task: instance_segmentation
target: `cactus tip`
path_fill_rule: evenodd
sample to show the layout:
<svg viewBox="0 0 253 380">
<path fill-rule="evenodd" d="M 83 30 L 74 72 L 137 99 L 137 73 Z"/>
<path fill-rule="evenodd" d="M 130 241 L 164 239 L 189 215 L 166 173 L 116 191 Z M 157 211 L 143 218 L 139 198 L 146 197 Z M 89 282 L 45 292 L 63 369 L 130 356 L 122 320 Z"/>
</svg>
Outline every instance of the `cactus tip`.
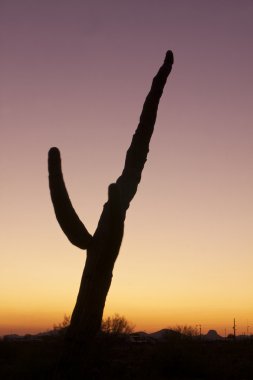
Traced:
<svg viewBox="0 0 253 380">
<path fill-rule="evenodd" d="M 56 147 L 52 147 L 51 149 L 50 147 L 49 153 L 49 157 L 53 159 L 57 159 L 58 158 L 59 160 L 60 156 L 60 150 Z"/>
<path fill-rule="evenodd" d="M 168 50 L 166 54 L 166 55 L 164 63 L 167 64 L 172 65 L 174 63 L 174 59 L 173 52 L 170 50 Z"/>
</svg>

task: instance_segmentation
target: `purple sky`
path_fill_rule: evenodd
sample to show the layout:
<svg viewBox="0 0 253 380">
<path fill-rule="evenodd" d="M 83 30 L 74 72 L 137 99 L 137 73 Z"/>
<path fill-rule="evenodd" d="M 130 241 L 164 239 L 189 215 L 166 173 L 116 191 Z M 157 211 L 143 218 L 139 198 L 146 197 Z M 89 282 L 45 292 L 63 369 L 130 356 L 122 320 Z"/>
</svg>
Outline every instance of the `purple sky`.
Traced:
<svg viewBox="0 0 253 380">
<path fill-rule="evenodd" d="M 154 1 L 50 0 L 1 0 L 0 5 L 0 81 L 1 148 L 0 153 L 1 199 L 1 222 L 0 331 L 21 331 L 49 326 L 61 319 L 64 313 L 70 314 L 75 301 L 84 262 L 84 254 L 69 244 L 56 222 L 50 201 L 47 180 L 47 151 L 52 145 L 61 148 L 65 179 L 75 208 L 92 234 L 95 228 L 107 193 L 107 186 L 118 177 L 122 170 L 125 154 L 137 124 L 142 105 L 152 80 L 168 49 L 174 51 L 175 63 L 160 105 L 156 128 L 142 182 L 127 216 L 125 237 L 115 270 L 113 283 L 107 302 L 106 313 L 123 313 L 139 327 L 149 329 L 180 323 L 201 324 L 222 329 L 236 317 L 243 331 L 248 320 L 253 320 L 252 270 L 253 184 L 252 116 L 253 102 L 253 2 L 249 0 L 158 0 Z"/>
</svg>

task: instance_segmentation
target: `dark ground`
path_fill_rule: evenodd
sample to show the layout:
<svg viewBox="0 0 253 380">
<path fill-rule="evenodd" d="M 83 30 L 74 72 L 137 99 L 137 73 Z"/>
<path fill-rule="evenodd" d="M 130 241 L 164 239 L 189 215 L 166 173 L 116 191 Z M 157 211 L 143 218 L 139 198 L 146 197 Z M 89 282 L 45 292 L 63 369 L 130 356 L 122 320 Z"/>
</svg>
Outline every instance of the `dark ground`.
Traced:
<svg viewBox="0 0 253 380">
<path fill-rule="evenodd" d="M 153 344 L 149 343 L 141 344 L 127 342 L 125 339 L 113 337 L 100 337 L 96 342 L 89 357 L 86 358 L 87 380 L 142 380 L 186 380 L 190 379 L 195 380 L 209 379 L 216 380 L 253 380 L 253 340 L 237 341 L 227 341 L 205 342 L 197 340 L 189 340 L 181 339 Z M 47 337 L 40 341 L 0 341 L 0 380 L 28 380 L 32 379 L 43 380 L 51 379 L 62 344 L 62 338 L 52 338 Z"/>
</svg>

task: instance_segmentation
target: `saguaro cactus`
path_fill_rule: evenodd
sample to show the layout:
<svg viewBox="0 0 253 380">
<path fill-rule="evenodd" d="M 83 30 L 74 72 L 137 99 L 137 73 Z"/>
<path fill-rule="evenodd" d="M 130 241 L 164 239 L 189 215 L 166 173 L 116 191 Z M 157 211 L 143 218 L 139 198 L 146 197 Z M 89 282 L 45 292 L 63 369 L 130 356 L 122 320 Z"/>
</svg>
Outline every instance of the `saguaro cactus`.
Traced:
<svg viewBox="0 0 253 380">
<path fill-rule="evenodd" d="M 159 102 L 168 76 L 171 70 L 173 62 L 173 53 L 168 50 L 163 64 L 154 78 L 150 91 L 145 101 L 138 126 L 126 155 L 125 164 L 122 174 L 117 181 L 109 186 L 108 193 L 108 200 L 105 204 L 95 232 L 92 236 L 81 222 L 72 205 L 65 186 L 61 169 L 60 151 L 54 147 L 49 150 L 49 182 L 51 197 L 57 219 L 62 229 L 72 244 L 88 252 L 76 304 L 72 315 L 71 322 L 66 335 L 64 362 L 74 362 L 86 348 L 99 330 L 101 323 L 106 297 L 111 283 L 114 264 L 118 255 L 123 236 L 124 224 L 127 209 L 137 190 L 138 185 L 141 179 L 141 175 L 149 150 L 149 144 L 154 128 Z"/>
</svg>

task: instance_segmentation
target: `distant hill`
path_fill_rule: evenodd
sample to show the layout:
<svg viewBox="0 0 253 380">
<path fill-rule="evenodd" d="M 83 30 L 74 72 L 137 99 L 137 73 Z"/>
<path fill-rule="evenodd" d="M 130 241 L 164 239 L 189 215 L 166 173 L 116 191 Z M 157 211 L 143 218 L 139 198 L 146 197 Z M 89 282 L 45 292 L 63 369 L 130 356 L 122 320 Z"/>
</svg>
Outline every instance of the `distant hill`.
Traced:
<svg viewBox="0 0 253 380">
<path fill-rule="evenodd" d="M 225 338 L 219 335 L 216 331 L 217 330 L 209 330 L 207 334 L 203 335 L 202 334 L 202 339 L 209 341 L 221 340 L 225 339 Z"/>
<path fill-rule="evenodd" d="M 175 331 L 171 329 L 163 329 L 156 332 L 152 333 L 149 334 L 149 336 L 156 340 L 166 340 L 173 337 L 177 337 L 180 336 L 180 333 Z"/>
</svg>

